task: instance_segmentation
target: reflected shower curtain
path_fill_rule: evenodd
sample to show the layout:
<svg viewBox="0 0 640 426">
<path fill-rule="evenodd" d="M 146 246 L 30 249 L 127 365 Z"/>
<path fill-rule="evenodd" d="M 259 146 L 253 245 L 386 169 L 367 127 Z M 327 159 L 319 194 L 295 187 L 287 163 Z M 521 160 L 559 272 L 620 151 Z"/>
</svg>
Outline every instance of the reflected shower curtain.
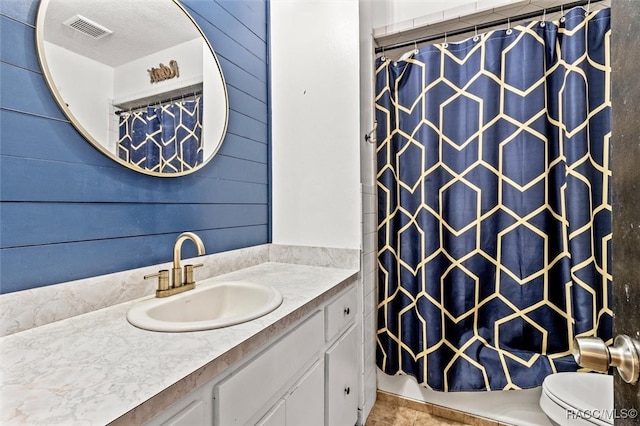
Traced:
<svg viewBox="0 0 640 426">
<path fill-rule="evenodd" d="M 161 173 L 177 173 L 190 170 L 203 163 L 203 149 L 201 137 L 202 129 L 202 96 L 195 99 L 175 102 L 159 106 L 152 106 L 140 111 L 121 113 L 119 121 L 119 130 L 118 155 L 120 159 L 148 170 Z"/>
<path fill-rule="evenodd" d="M 507 30 L 494 31 L 456 44 L 427 46 L 405 61 L 393 62 L 380 57 L 376 62 L 377 155 L 379 303 L 378 307 L 377 364 L 387 374 L 412 375 L 425 387 L 446 391 L 523 389 L 540 385 L 547 374 L 578 369 L 571 353 L 573 337 L 596 335 L 610 342 L 612 333 L 611 288 L 611 253 L 609 8 L 590 14 L 576 7 L 559 22 L 532 22 Z"/>
</svg>

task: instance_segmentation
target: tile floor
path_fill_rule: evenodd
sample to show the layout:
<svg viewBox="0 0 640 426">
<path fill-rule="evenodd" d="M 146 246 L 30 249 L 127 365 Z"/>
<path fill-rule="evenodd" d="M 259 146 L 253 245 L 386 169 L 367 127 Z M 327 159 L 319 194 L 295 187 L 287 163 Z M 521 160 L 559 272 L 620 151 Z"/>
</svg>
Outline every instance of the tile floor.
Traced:
<svg viewBox="0 0 640 426">
<path fill-rule="evenodd" d="M 439 406 L 405 399 L 392 394 L 378 391 L 376 401 L 365 423 L 365 426 L 502 426 L 502 424 L 496 421 L 473 416 L 469 414 Z"/>
</svg>

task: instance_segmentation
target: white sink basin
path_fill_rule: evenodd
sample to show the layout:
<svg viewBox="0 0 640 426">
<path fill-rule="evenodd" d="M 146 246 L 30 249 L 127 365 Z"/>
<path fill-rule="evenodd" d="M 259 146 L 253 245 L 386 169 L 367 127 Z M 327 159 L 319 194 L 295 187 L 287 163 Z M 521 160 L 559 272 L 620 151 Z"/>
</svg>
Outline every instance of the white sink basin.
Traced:
<svg viewBox="0 0 640 426">
<path fill-rule="evenodd" d="M 147 330 L 169 332 L 181 332 L 213 329 L 224 327 L 249 321 L 267 314 L 276 309 L 282 302 L 282 295 L 273 287 L 242 281 L 228 281 L 212 284 L 202 284 L 194 289 L 177 295 L 164 298 L 154 298 L 137 303 L 127 312 L 127 319 L 132 325 Z"/>
</svg>

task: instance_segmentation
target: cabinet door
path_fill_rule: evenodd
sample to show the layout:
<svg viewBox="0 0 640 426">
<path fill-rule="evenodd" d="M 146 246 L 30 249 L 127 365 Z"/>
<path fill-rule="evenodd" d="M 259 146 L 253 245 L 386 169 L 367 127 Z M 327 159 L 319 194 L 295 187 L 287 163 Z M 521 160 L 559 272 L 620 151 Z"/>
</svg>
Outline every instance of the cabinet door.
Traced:
<svg viewBox="0 0 640 426">
<path fill-rule="evenodd" d="M 324 426 L 324 361 L 320 360 L 312 366 L 310 370 L 303 377 L 294 387 L 286 399 L 286 426 Z"/>
<path fill-rule="evenodd" d="M 326 401 L 326 426 L 352 426 L 356 424 L 358 412 L 358 386 L 359 366 L 358 337 L 355 326 L 351 326 L 326 353 L 325 357 L 327 374 Z"/>
<path fill-rule="evenodd" d="M 281 399 L 278 402 L 255 426 L 282 426 L 286 425 L 286 410 L 285 401 Z"/>
<path fill-rule="evenodd" d="M 214 410 L 215 424 L 221 426 L 245 425 L 249 423 L 255 423 L 255 418 L 259 418 L 270 409 L 268 405 L 282 390 L 289 383 L 294 383 L 306 366 L 311 363 L 321 355 L 324 341 L 323 336 L 324 317 L 321 311 L 307 319 L 295 329 L 274 343 L 241 368 L 223 380 L 214 387 Z"/>
</svg>

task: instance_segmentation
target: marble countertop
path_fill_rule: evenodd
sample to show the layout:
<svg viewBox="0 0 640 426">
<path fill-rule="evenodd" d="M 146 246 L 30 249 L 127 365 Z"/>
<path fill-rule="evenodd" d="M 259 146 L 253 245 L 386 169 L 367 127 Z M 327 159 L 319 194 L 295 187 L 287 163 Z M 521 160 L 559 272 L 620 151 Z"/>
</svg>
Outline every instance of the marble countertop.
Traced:
<svg viewBox="0 0 640 426">
<path fill-rule="evenodd" d="M 201 281 L 199 285 L 228 280 L 245 280 L 274 286 L 283 294 L 283 304 L 271 313 L 249 322 L 215 330 L 179 333 L 162 333 L 138 329 L 127 322 L 126 313 L 133 304 L 142 299 L 113 306 L 0 338 L 2 382 L 0 389 L 1 405 L 0 423 L 4 425 L 42 424 L 87 425 L 129 425 L 142 423 L 191 391 L 202 385 L 250 352 L 275 338 L 287 327 L 354 282 L 358 270 L 268 262 Z"/>
</svg>

